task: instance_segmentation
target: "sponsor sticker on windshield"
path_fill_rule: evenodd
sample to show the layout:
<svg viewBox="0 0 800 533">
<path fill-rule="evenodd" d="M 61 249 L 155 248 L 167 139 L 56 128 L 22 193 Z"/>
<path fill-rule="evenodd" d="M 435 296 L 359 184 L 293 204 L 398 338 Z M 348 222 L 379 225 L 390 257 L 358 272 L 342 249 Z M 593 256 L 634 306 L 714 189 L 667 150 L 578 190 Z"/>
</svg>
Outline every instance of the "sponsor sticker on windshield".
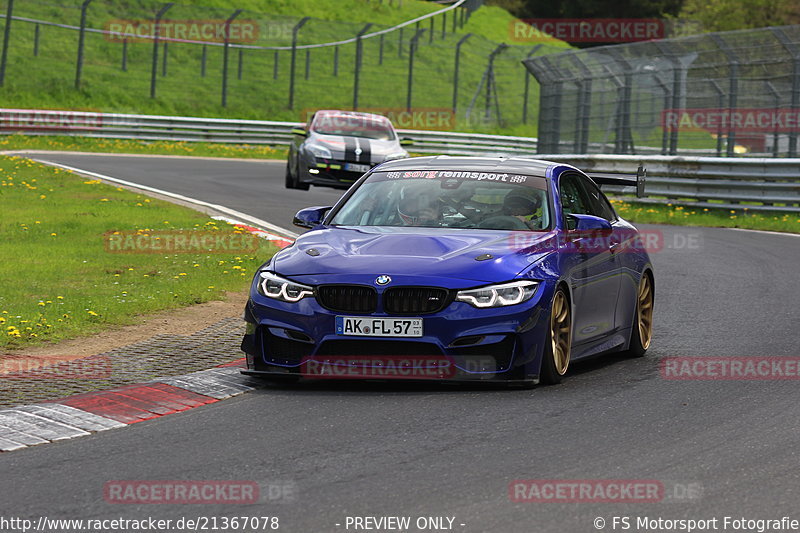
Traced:
<svg viewBox="0 0 800 533">
<path fill-rule="evenodd" d="M 386 178 L 391 179 L 418 178 L 433 179 L 453 179 L 498 182 L 513 184 L 532 184 L 542 179 L 538 178 L 531 178 L 530 176 L 504 173 L 448 170 L 408 170 L 406 171 L 394 171 L 386 172 Z"/>
</svg>

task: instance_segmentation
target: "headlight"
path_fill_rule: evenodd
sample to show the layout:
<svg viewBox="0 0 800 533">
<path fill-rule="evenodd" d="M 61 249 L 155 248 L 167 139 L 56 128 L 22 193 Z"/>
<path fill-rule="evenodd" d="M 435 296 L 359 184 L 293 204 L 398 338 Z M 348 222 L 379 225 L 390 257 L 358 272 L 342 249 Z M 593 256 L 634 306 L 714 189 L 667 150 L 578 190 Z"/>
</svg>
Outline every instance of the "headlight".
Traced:
<svg viewBox="0 0 800 533">
<path fill-rule="evenodd" d="M 402 151 L 398 152 L 389 154 L 385 157 L 384 161 L 389 161 L 393 160 L 406 158 L 409 157 L 409 153 L 405 151 Z"/>
<path fill-rule="evenodd" d="M 311 144 L 307 144 L 306 148 L 311 154 L 318 158 L 327 159 L 332 159 L 332 155 L 331 151 L 327 148 L 323 146 Z"/>
<path fill-rule="evenodd" d="M 518 304 L 529 300 L 535 292 L 538 282 L 526 280 L 521 280 L 512 282 L 482 287 L 474 289 L 462 290 L 457 293 L 456 300 L 464 302 L 478 308 L 489 308 L 507 306 Z"/>
<path fill-rule="evenodd" d="M 257 286 L 259 293 L 267 297 L 287 302 L 296 302 L 307 296 L 313 296 L 313 288 L 305 285 L 299 284 L 283 278 L 271 272 L 263 271 L 259 273 L 260 279 Z"/>
</svg>

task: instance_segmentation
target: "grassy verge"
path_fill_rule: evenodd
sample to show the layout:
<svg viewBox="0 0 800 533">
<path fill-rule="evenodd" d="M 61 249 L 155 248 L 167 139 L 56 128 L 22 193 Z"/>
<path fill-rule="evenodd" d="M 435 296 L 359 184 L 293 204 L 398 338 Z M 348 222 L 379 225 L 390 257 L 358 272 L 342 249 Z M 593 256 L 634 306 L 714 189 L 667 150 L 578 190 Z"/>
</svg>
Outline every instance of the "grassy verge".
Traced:
<svg viewBox="0 0 800 533">
<path fill-rule="evenodd" d="M 228 291 L 242 290 L 247 286 L 256 267 L 275 252 L 274 246 L 224 223 L 217 222 L 198 212 L 35 163 L 24 158 L 0 157 L 0 203 L 3 209 L 0 230 L 3 252 L 0 262 L 0 348 L 8 349 L 95 333 L 112 324 L 133 324 L 137 315 L 219 299 Z M 189 239 L 207 235 L 220 238 L 215 242 L 240 243 L 226 247 L 221 244 L 202 247 L 183 246 L 191 253 L 176 253 L 176 249 L 155 252 L 143 247 L 157 236 L 182 235 Z M 124 237 L 140 245 L 113 248 L 109 239 Z"/>
<path fill-rule="evenodd" d="M 6 83 L 0 92 L 6 108 L 78 109 L 127 113 L 304 121 L 308 110 L 323 108 L 351 108 L 354 103 L 355 44 L 301 51 L 296 55 L 294 108 L 289 107 L 290 52 L 252 49 L 243 50 L 239 75 L 239 51 L 235 49 L 228 55 L 227 106 L 221 104 L 223 53 L 221 47 L 175 42 L 159 49 L 156 98 L 150 98 L 153 44 L 134 39 L 125 46 L 118 40 L 95 33 L 87 33 L 80 89 L 75 89 L 77 32 L 53 26 L 39 26 L 39 40 L 33 23 L 18 21 L 11 26 Z M 529 113 L 524 124 L 520 112 L 524 98 L 525 70 L 520 63 L 537 43 L 513 43 L 509 30 L 510 15 L 498 7 L 483 7 L 474 12 L 466 26 L 453 32 L 451 13 L 442 27 L 442 17 L 437 17 L 432 28 L 428 22 L 421 23 L 414 62 L 410 117 L 407 128 L 494 132 L 533 136 L 537 132 L 538 83 L 531 83 L 528 97 Z M 352 0 L 304 0 L 289 2 L 282 0 L 209 0 L 210 7 L 177 2 L 169 11 L 169 19 L 180 21 L 225 20 L 237 6 L 245 9 L 238 19 L 258 21 L 256 45 L 285 46 L 291 42 L 292 28 L 304 14 L 313 16 L 298 33 L 299 44 L 332 42 L 355 36 L 368 20 L 376 30 L 441 8 L 437 4 L 415 0 L 400 2 Z M 358 96 L 359 107 L 396 115 L 406 110 L 408 93 L 409 46 L 417 27 L 364 41 Z M 87 11 L 87 25 L 96 29 L 121 20 L 150 19 L 161 4 L 150 0 L 92 2 Z M 16 16 L 78 24 L 80 19 L 79 2 L 71 5 L 35 0 L 15 3 Z M 499 111 L 493 108 L 486 119 L 483 104 L 487 88 L 482 83 L 490 54 L 504 40 L 512 45 L 497 56 L 494 66 Z M 468 31 L 472 36 L 461 48 L 456 115 L 441 123 L 424 120 L 425 110 L 450 110 L 453 104 L 455 45 Z M 569 49 L 567 44 L 547 38 L 537 55 Z"/>
<path fill-rule="evenodd" d="M 38 136 L 10 135 L 0 137 L 0 151 L 40 150 L 140 154 L 165 155 L 178 155 L 200 157 L 220 157 L 266 159 L 285 159 L 287 155 L 287 148 L 258 145 L 246 145 L 157 141 L 144 141 L 64 136 Z"/>
<path fill-rule="evenodd" d="M 800 233 L 800 214 L 790 214 L 779 212 L 756 212 L 745 206 L 737 210 L 684 206 L 669 204 L 651 204 L 631 203 L 616 199 L 611 201 L 619 215 L 629 221 L 639 223 L 668 224 L 674 225 L 737 228 L 794 233 Z"/>
</svg>

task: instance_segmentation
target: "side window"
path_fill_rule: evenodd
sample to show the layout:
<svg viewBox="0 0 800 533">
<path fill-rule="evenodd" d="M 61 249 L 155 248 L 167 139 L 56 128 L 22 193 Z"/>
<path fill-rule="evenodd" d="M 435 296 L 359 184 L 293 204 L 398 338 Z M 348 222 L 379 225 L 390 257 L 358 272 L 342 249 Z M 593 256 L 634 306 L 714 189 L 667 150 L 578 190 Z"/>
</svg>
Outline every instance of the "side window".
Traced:
<svg viewBox="0 0 800 533">
<path fill-rule="evenodd" d="M 589 214 L 603 218 L 611 222 L 617 219 L 616 214 L 605 196 L 601 191 L 598 186 L 581 175 L 580 180 L 587 195 L 589 206 Z"/>
<path fill-rule="evenodd" d="M 560 182 L 560 194 L 563 213 L 566 215 L 573 214 L 591 214 L 588 208 L 586 199 L 575 174 L 568 174 L 561 177 Z"/>
</svg>

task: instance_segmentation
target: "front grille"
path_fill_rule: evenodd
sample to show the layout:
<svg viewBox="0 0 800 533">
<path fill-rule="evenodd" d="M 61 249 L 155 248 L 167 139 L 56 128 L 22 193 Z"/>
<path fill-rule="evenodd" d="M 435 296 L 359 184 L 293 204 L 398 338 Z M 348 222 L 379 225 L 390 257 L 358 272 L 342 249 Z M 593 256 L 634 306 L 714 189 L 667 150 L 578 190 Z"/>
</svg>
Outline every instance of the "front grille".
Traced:
<svg viewBox="0 0 800 533">
<path fill-rule="evenodd" d="M 322 285 L 317 288 L 317 299 L 322 306 L 330 310 L 337 312 L 370 313 L 375 311 L 377 306 L 377 292 L 373 287 L 358 285 Z"/>
<path fill-rule="evenodd" d="M 397 314 L 420 314 L 433 313 L 443 310 L 450 302 L 450 294 L 446 289 L 433 287 L 396 287 L 387 289 L 384 295 L 384 308 L 388 313 Z"/>
<path fill-rule="evenodd" d="M 322 343 L 315 356 L 434 356 L 441 356 L 442 352 L 435 344 L 420 342 L 384 340 L 330 340 Z"/>
</svg>

